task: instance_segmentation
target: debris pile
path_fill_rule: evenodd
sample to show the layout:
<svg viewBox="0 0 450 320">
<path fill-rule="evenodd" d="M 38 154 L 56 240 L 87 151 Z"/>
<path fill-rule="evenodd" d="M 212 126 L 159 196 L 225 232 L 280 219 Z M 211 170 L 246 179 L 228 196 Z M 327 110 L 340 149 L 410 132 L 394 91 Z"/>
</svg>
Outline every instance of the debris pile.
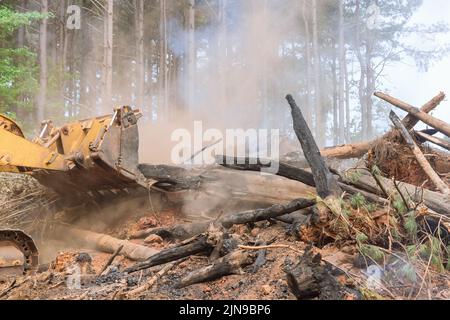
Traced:
<svg viewBox="0 0 450 320">
<path fill-rule="evenodd" d="M 419 109 L 380 92 L 376 96 L 409 113 L 402 121 L 391 111 L 392 131 L 373 141 L 319 150 L 303 115 L 292 96 L 287 96 L 292 115 L 295 133 L 302 147 L 302 154 L 297 159 L 290 153 L 289 162 L 279 162 L 277 175 L 259 175 L 259 171 L 270 165 L 267 160 L 217 156 L 217 165 L 197 168 L 181 168 L 140 164 L 139 169 L 146 178 L 156 181 L 152 192 L 139 200 L 139 205 L 126 207 L 127 214 L 104 230 L 80 230 L 81 226 L 87 229 L 89 214 L 84 214 L 85 222 L 60 220 L 50 228 L 53 237 L 61 239 L 69 237 L 73 248 L 67 248 L 47 266 L 43 265 L 36 275 L 12 279 L 0 279 L 0 298 L 55 299 L 379 299 L 450 299 L 450 190 L 450 148 L 448 140 L 435 137 L 438 132 L 450 136 L 450 125 L 429 115 L 446 97 L 441 93 Z M 413 129 L 421 120 L 433 129 L 417 132 Z M 103 211 L 119 211 L 116 203 L 102 207 Z M 360 159 L 351 167 L 342 163 L 351 158 Z M 94 210 L 98 218 L 103 215 Z"/>
</svg>

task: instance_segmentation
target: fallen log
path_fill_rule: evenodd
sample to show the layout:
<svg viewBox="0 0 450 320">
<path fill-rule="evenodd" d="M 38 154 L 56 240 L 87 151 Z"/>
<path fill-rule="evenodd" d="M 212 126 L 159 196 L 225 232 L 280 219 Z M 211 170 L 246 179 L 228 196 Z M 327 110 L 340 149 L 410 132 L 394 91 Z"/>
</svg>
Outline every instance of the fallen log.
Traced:
<svg viewBox="0 0 450 320">
<path fill-rule="evenodd" d="M 450 194 L 450 189 L 442 180 L 439 176 L 433 169 L 428 161 L 420 149 L 416 144 L 411 136 L 408 131 L 401 122 L 397 115 L 391 110 L 390 118 L 394 125 L 400 132 L 408 146 L 411 150 L 420 166 L 434 184 L 442 193 L 446 194 Z"/>
<path fill-rule="evenodd" d="M 144 238 L 152 234 L 154 234 L 166 239 L 173 240 L 177 239 L 182 240 L 188 239 L 194 236 L 202 233 L 206 231 L 211 223 L 211 220 L 206 222 L 199 222 L 191 223 L 176 225 L 171 227 L 165 228 L 164 227 L 158 228 L 152 228 L 145 230 L 137 231 L 130 236 L 135 239 Z"/>
<path fill-rule="evenodd" d="M 263 168 L 270 167 L 279 166 L 280 170 L 275 174 L 286 178 L 298 181 L 315 188 L 315 184 L 312 173 L 306 170 L 289 165 L 282 162 L 278 164 L 269 163 L 267 160 L 261 161 L 259 159 L 249 158 L 242 158 L 218 156 L 217 155 L 218 163 L 222 163 L 224 167 L 237 170 L 246 170 L 258 172 L 262 172 Z M 386 204 L 386 200 L 378 196 L 376 191 L 373 193 L 363 190 L 358 189 L 344 182 L 338 181 L 340 188 L 344 191 L 352 195 L 360 193 L 370 201 L 384 205 Z M 222 159 L 226 158 L 226 160 Z"/>
<path fill-rule="evenodd" d="M 432 136 L 422 132 L 415 132 L 416 135 L 419 136 L 426 141 L 430 142 L 445 149 L 450 151 L 450 143 L 440 138 Z"/>
<path fill-rule="evenodd" d="M 243 273 L 242 268 L 251 264 L 255 261 L 256 255 L 243 251 L 239 250 L 231 253 L 221 258 L 216 260 L 213 264 L 195 271 L 191 273 L 182 279 L 176 286 L 178 289 L 186 287 L 194 284 L 201 283 L 218 279 L 224 276 L 235 274 L 239 274 Z"/>
<path fill-rule="evenodd" d="M 113 253 L 117 251 L 119 247 L 123 246 L 121 254 L 127 258 L 137 261 L 143 261 L 158 253 L 159 251 L 148 247 L 136 244 L 126 240 L 121 240 L 105 234 L 101 234 L 90 231 L 78 229 L 61 225 L 55 225 L 54 228 L 55 233 L 54 234 L 57 238 L 68 241 L 75 242 L 85 247 L 108 253 Z"/>
<path fill-rule="evenodd" d="M 278 162 L 258 159 L 254 158 L 233 157 L 218 155 L 220 156 L 216 156 L 216 163 L 217 163 L 226 168 L 237 170 L 242 170 L 258 172 L 263 172 L 263 169 L 277 167 L 278 169 L 276 175 L 301 182 L 309 186 L 315 187 L 315 182 L 312 173 L 306 170 L 302 169 L 296 167 L 282 162 Z"/>
<path fill-rule="evenodd" d="M 360 158 L 364 156 L 370 149 L 374 145 L 381 139 L 388 137 L 391 132 L 390 131 L 381 137 L 371 141 L 364 142 L 352 144 L 343 145 L 329 148 L 322 149 L 321 153 L 323 157 L 328 157 L 342 159 L 356 158 Z M 429 113 L 435 109 L 445 98 L 445 94 L 442 92 L 436 96 L 424 105 L 422 106 L 420 110 L 425 113 Z M 409 130 L 413 129 L 416 124 L 420 121 L 413 114 L 408 114 L 402 121 L 403 125 Z M 405 105 L 407 103 L 401 102 Z"/>
<path fill-rule="evenodd" d="M 423 203 L 432 210 L 444 215 L 450 215 L 450 200 L 443 197 L 441 193 L 435 192 L 402 182 L 401 189 L 403 194 L 410 195 L 411 199 L 417 203 Z M 383 205 L 389 203 L 384 200 L 377 184 L 371 175 L 367 175 L 365 171 L 361 171 L 361 177 L 357 181 L 353 181 L 345 177 L 345 174 L 341 174 L 339 184 L 342 189 L 350 194 L 355 194 L 360 193 L 369 200 Z M 314 182 L 312 181 L 312 174 L 305 170 L 287 165 L 290 173 L 281 175 L 284 177 L 302 182 L 314 188 Z M 261 171 L 261 165 L 239 165 L 236 163 L 233 165 L 223 165 L 230 168 L 239 168 L 239 170 Z M 394 183 L 389 179 L 378 177 L 390 194 L 395 193 L 396 189 Z M 255 163 L 254 159 L 246 163 Z M 264 166 L 271 166 L 265 163 Z M 281 162 L 279 166 L 284 166 Z M 227 163 L 233 163 L 231 161 Z"/>
<path fill-rule="evenodd" d="M 256 222 L 276 218 L 280 216 L 313 206 L 316 203 L 315 200 L 299 199 L 290 202 L 284 205 L 274 205 L 268 208 L 252 210 L 245 212 L 228 215 L 223 217 L 218 220 L 218 223 L 221 223 L 224 227 L 229 228 L 236 224 L 245 224 L 251 222 Z"/>
<path fill-rule="evenodd" d="M 342 145 L 328 148 L 325 148 L 320 151 L 322 156 L 325 157 L 342 159 L 359 158 L 365 155 L 375 142 L 376 141 L 370 141 L 366 142 L 363 142 L 351 144 Z"/>
<path fill-rule="evenodd" d="M 181 167 L 177 167 L 165 165 L 160 165 L 140 164 L 138 167 L 139 171 L 143 174 L 145 178 L 157 181 L 155 187 L 159 188 L 166 191 L 176 191 L 192 189 L 198 188 L 201 180 L 198 176 L 194 176 L 187 170 Z"/>
<path fill-rule="evenodd" d="M 160 251 L 160 252 L 152 256 L 147 260 L 143 262 L 134 265 L 130 267 L 125 269 L 124 272 L 131 273 L 150 268 L 159 265 L 167 263 L 187 257 L 192 255 L 201 254 L 209 255 L 213 249 L 215 245 L 208 241 L 208 236 L 203 234 L 196 239 L 189 243 L 181 246 L 178 246 Z"/>
<path fill-rule="evenodd" d="M 167 228 L 163 228 L 149 229 L 144 233 L 141 232 L 133 235 L 141 237 L 152 234 L 156 234 L 164 238 L 183 240 L 207 231 L 208 227 L 213 223 L 220 224 L 226 228 L 229 228 L 236 224 L 244 224 L 252 222 L 256 222 L 276 218 L 296 211 L 310 207 L 315 204 L 315 200 L 301 199 L 297 199 L 285 204 L 275 204 L 268 208 L 244 211 L 223 216 L 215 221 L 201 222 L 197 222 L 179 225 Z"/>
<path fill-rule="evenodd" d="M 314 206 L 308 208 L 296 211 L 292 213 L 288 214 L 275 218 L 275 220 L 291 224 L 296 222 L 300 220 L 306 219 L 306 217 L 314 213 Z"/>
<path fill-rule="evenodd" d="M 342 194 L 342 190 L 324 162 L 319 149 L 304 117 L 300 109 L 291 95 L 287 95 L 286 98 L 290 106 L 293 120 L 293 124 L 294 130 L 302 147 L 303 152 L 312 172 L 317 192 L 321 197 L 325 198 L 332 195 L 335 196 L 339 196 Z"/>
<path fill-rule="evenodd" d="M 282 204 L 300 198 L 305 198 L 316 190 L 308 187 L 297 181 L 289 181 L 273 175 L 262 175 L 258 173 L 250 172 L 239 172 L 218 167 L 206 174 L 215 176 L 218 180 L 214 182 L 205 182 L 202 186 L 202 190 L 208 194 L 212 188 L 223 195 L 225 189 L 227 192 L 225 198 L 228 203 L 232 201 L 239 205 L 231 211 L 242 211 L 238 209 L 243 207 L 242 203 L 252 203 L 256 205 L 252 208 L 269 206 L 273 204 Z"/>
<path fill-rule="evenodd" d="M 382 99 L 396 107 L 401 109 L 407 112 L 416 118 L 427 124 L 442 133 L 450 137 L 450 126 L 449 124 L 426 113 L 417 108 L 388 95 L 380 92 L 376 92 L 375 94 L 378 98 Z"/>
<path fill-rule="evenodd" d="M 238 210 L 258 208 L 272 205 L 278 203 L 285 203 L 292 200 L 305 197 L 314 192 L 315 190 L 297 181 L 288 181 L 276 176 L 262 175 L 251 172 L 240 173 L 232 170 L 225 170 L 219 166 L 195 167 L 187 172 L 182 168 L 162 166 L 141 165 L 141 169 L 145 176 L 153 180 L 160 180 L 153 187 L 164 193 L 165 197 L 173 204 L 181 206 L 181 211 L 188 216 L 194 216 L 198 215 L 210 217 L 214 217 L 219 212 L 234 212 Z M 228 203 L 226 208 L 222 208 L 224 203 Z M 143 235 L 136 235 L 135 239 Z"/>
</svg>

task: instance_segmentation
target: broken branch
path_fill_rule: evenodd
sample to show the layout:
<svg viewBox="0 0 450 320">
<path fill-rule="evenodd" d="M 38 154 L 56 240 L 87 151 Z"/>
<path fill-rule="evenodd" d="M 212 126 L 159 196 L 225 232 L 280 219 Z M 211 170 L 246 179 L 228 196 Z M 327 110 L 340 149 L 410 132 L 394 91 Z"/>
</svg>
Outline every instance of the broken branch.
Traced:
<svg viewBox="0 0 450 320">
<path fill-rule="evenodd" d="M 374 93 L 378 98 L 382 99 L 396 107 L 397 107 L 407 112 L 416 118 L 427 124 L 437 130 L 450 137 L 450 125 L 443 121 L 432 116 L 431 116 L 415 107 L 408 104 L 386 94 L 380 92 Z"/>
<path fill-rule="evenodd" d="M 443 148 L 450 151 L 450 143 L 446 141 L 443 139 L 429 135 L 423 132 L 415 132 L 415 134 L 419 136 L 425 140 Z"/>
<path fill-rule="evenodd" d="M 117 256 L 121 251 L 123 249 L 124 245 L 122 244 L 121 246 L 117 248 L 117 249 L 111 256 L 107 262 L 103 267 L 98 274 L 98 276 L 101 276 L 105 270 L 109 267 Z"/>
<path fill-rule="evenodd" d="M 401 122 L 397 115 L 391 110 L 390 118 L 393 123 L 397 129 L 399 129 L 404 139 L 416 158 L 419 164 L 424 171 L 431 180 L 440 191 L 445 194 L 450 194 L 450 189 L 442 180 L 439 176 L 433 169 L 428 161 L 420 149 L 416 144 L 411 136 L 408 131 Z"/>
<path fill-rule="evenodd" d="M 356 158 L 360 158 L 364 156 L 369 150 L 378 140 L 386 138 L 390 132 L 387 132 L 383 137 L 371 141 L 345 145 L 328 148 L 321 150 L 322 157 L 327 157 L 343 159 Z M 429 113 L 435 109 L 445 98 L 445 94 L 442 92 L 436 96 L 424 105 L 422 106 L 420 110 L 425 113 Z M 416 117 L 409 113 L 402 121 L 405 127 L 409 130 L 413 129 L 414 127 L 419 121 Z"/>
<path fill-rule="evenodd" d="M 165 266 L 152 277 L 144 284 L 135 289 L 132 290 L 127 293 L 127 296 L 134 296 L 142 293 L 149 290 L 156 282 L 159 279 L 172 269 L 179 261 L 177 263 L 176 261 L 174 262 L 169 263 Z"/>
</svg>

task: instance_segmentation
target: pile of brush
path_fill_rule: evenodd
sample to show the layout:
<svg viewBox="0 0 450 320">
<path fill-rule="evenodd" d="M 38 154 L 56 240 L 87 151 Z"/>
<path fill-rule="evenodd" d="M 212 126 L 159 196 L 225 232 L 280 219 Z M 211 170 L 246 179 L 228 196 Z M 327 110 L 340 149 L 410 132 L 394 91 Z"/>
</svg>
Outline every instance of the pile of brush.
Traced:
<svg viewBox="0 0 450 320">
<path fill-rule="evenodd" d="M 49 213 L 53 211 L 53 206 L 57 200 L 57 196 L 52 192 L 40 185 L 36 180 L 29 176 L 20 174 L 8 173 L 0 173 L 0 229 L 19 229 L 29 233 L 35 232 L 40 229 L 46 223 Z"/>
</svg>

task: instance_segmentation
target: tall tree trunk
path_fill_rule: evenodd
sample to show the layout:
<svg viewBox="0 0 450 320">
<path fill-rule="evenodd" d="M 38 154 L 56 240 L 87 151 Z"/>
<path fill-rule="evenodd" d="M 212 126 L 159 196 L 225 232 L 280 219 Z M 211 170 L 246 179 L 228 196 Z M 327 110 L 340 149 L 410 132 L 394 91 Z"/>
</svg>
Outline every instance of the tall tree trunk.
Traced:
<svg viewBox="0 0 450 320">
<path fill-rule="evenodd" d="M 195 82 L 196 60 L 196 55 L 195 32 L 195 0 L 189 0 L 188 7 L 188 90 L 188 108 L 191 112 L 194 108 L 195 88 Z"/>
<path fill-rule="evenodd" d="M 40 79 L 39 83 L 40 85 L 38 101 L 37 110 L 37 117 L 38 121 L 44 120 L 45 114 L 45 110 L 47 94 L 48 75 L 47 54 L 47 32 L 48 18 L 43 18 L 40 24 L 39 38 L 40 48 Z M 48 14 L 48 0 L 41 0 L 41 12 L 44 14 Z"/>
<path fill-rule="evenodd" d="M 314 67 L 314 80 L 315 102 L 316 124 L 316 141 L 321 148 L 325 142 L 325 130 L 326 126 L 325 125 L 326 117 L 323 113 L 322 101 L 321 92 L 321 74 L 320 59 L 319 46 L 318 23 L 318 13 L 317 0 L 312 0 L 312 6 L 313 28 L 313 45 Z"/>
<path fill-rule="evenodd" d="M 263 120 L 262 127 L 268 127 L 269 120 L 269 116 L 268 89 L 268 80 L 269 74 L 268 67 L 269 63 L 268 59 L 269 59 L 268 53 L 269 49 L 269 40 L 264 38 L 262 42 L 263 65 L 262 68 L 262 86 L 261 90 L 262 102 L 262 114 Z M 264 20 L 263 32 L 266 33 L 268 32 L 268 0 L 263 0 L 263 22 Z"/>
<path fill-rule="evenodd" d="M 75 33 L 81 33 L 82 49 L 82 55 L 83 59 L 80 64 L 80 90 L 81 90 L 79 99 L 80 115 L 83 117 L 88 117 L 93 115 L 90 113 L 94 111 L 90 108 L 94 108 L 96 104 L 95 86 L 96 76 L 92 70 L 95 70 L 94 36 L 92 26 L 92 20 L 90 15 L 85 14 L 83 20 L 84 18 L 81 28 L 82 29 Z M 83 5 L 86 5 L 87 0 L 84 0 Z"/>
<path fill-rule="evenodd" d="M 312 117 L 313 107 L 312 109 L 311 89 L 312 85 L 311 84 L 311 40 L 309 20 L 309 11 L 307 7 L 308 0 L 303 0 L 302 5 L 302 16 L 305 32 L 305 49 L 306 81 L 306 107 L 307 111 L 305 117 L 308 124 L 313 129 Z"/>
<path fill-rule="evenodd" d="M 350 134 L 350 94 L 350 83 L 348 77 L 348 70 L 347 63 L 344 63 L 343 67 L 345 85 L 345 139 L 347 143 L 350 143 L 351 139 Z M 344 58 L 346 55 L 344 51 L 344 53 Z"/>
<path fill-rule="evenodd" d="M 109 113 L 111 108 L 112 95 L 113 75 L 113 23 L 114 5 L 113 0 L 107 0 L 104 21 L 104 85 L 102 99 L 102 112 Z"/>
<path fill-rule="evenodd" d="M 345 143 L 345 130 L 346 124 L 344 123 L 345 119 L 344 109 L 345 91 L 346 65 L 345 49 L 344 28 L 344 0 L 339 0 L 339 75 L 338 96 L 339 104 L 338 102 L 339 114 L 339 133 L 338 131 L 339 139 L 339 143 L 341 144 Z"/>
<path fill-rule="evenodd" d="M 20 48 L 24 46 L 25 44 L 25 31 L 26 31 L 24 26 L 20 26 L 18 30 L 17 37 L 17 46 Z M 23 13 L 27 11 L 28 4 L 28 0 L 22 0 L 18 6 L 18 11 Z"/>
<path fill-rule="evenodd" d="M 339 131 L 338 116 L 339 95 L 338 90 L 337 62 L 338 58 L 337 50 L 335 41 L 333 38 L 332 43 L 332 64 L 331 62 L 332 70 L 332 78 L 333 104 L 332 102 L 333 108 L 333 141 L 334 145 L 338 145 L 339 140 L 338 131 Z"/>
<path fill-rule="evenodd" d="M 372 109 L 373 103 L 372 96 L 375 91 L 374 75 L 374 71 L 372 65 L 372 41 L 370 36 L 369 36 L 366 43 L 365 66 L 366 64 L 366 90 L 365 94 L 366 106 L 366 118 L 367 138 L 373 138 L 373 123 L 372 116 L 373 118 Z"/>
<path fill-rule="evenodd" d="M 143 108 L 144 100 L 145 77 L 144 44 L 144 0 L 135 0 L 135 12 L 136 16 L 135 20 L 136 26 L 136 83 L 137 90 L 136 95 L 136 103 L 138 107 Z"/>
<path fill-rule="evenodd" d="M 154 84 L 154 77 L 153 66 L 156 64 L 154 59 L 157 57 L 157 52 L 156 45 L 155 41 L 148 41 L 148 48 L 144 57 L 145 62 L 145 66 L 144 70 L 146 70 L 144 76 L 148 81 L 144 83 L 145 85 L 144 95 L 148 97 L 147 102 L 148 106 L 146 110 L 147 114 L 153 114 L 154 110 L 153 108 L 154 104 L 154 97 L 153 95 L 155 91 Z"/>
<path fill-rule="evenodd" d="M 359 100 L 361 107 L 361 134 L 364 141 L 368 139 L 367 116 L 367 103 L 366 94 L 367 90 L 366 81 L 366 75 L 367 69 L 366 64 L 366 60 L 361 52 L 362 48 L 362 43 L 361 38 L 362 30 L 361 30 L 363 22 L 361 18 L 361 13 L 360 0 L 356 0 L 355 21 L 355 48 L 356 54 L 360 67 L 360 77 L 358 87 L 358 92 Z"/>
<path fill-rule="evenodd" d="M 159 57 L 160 58 L 159 65 L 158 77 L 159 87 L 159 94 L 158 117 L 167 119 L 169 117 L 168 94 L 168 65 L 167 67 L 168 59 L 167 29 L 166 1 L 167 0 L 160 0 L 160 33 L 159 50 L 160 48 Z"/>
</svg>

